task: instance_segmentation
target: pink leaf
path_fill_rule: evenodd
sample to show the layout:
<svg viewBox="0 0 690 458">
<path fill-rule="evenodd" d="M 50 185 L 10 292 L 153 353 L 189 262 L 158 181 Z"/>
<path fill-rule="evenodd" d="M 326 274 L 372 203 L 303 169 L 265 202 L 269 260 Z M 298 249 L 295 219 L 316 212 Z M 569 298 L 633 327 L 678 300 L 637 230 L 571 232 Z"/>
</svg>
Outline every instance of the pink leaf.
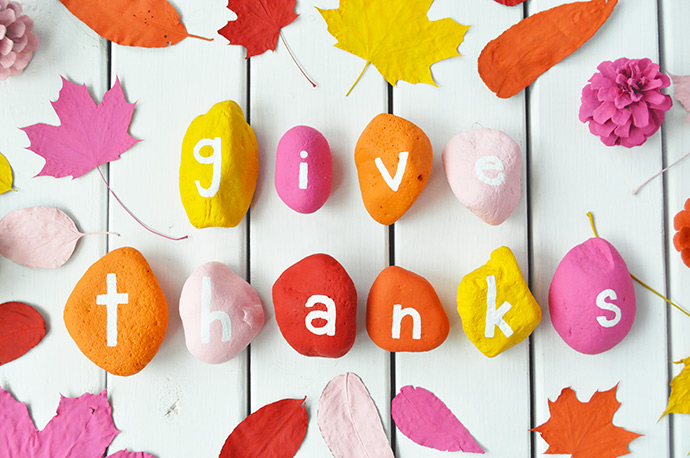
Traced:
<svg viewBox="0 0 690 458">
<path fill-rule="evenodd" d="M 319 399 L 318 418 L 318 424 L 324 440 L 335 457 L 394 458 L 380 419 L 378 411 L 365 386 L 357 375 L 350 373 L 337 376 L 328 383 Z"/>
<path fill-rule="evenodd" d="M 84 235 L 77 230 L 74 222 L 63 212 L 57 208 L 43 207 L 33 207 L 14 211 L 6 215 L 0 222 L 0 254 L 22 265 L 38 268 L 55 268 L 64 264 L 72 255 L 78 241 Z"/>
<path fill-rule="evenodd" d="M 674 92 L 675 97 L 683 106 L 686 110 L 690 112 L 690 76 L 680 76 L 669 74 L 673 82 L 674 86 L 675 94 Z M 690 114 L 686 120 L 686 121 L 690 121 Z"/>
<path fill-rule="evenodd" d="M 416 443 L 428 447 L 443 451 L 459 451 L 484 454 L 484 450 L 480 447 L 464 426 L 440 399 L 430 392 L 420 387 L 415 388 L 409 385 L 403 387 L 398 395 L 393 399 L 391 414 L 398 429 L 406 436 Z"/>
<path fill-rule="evenodd" d="M 42 431 L 38 431 L 28 413 L 26 405 L 15 400 L 10 393 L 0 388 L 0 449 L 3 458 L 101 458 L 114 437 L 119 433 L 112 422 L 112 409 L 107 399 L 106 390 L 97 395 L 87 393 L 77 398 L 61 397 L 57 412 Z M 108 458 L 153 458 L 150 454 L 134 453 L 123 450 Z"/>
<path fill-rule="evenodd" d="M 63 87 L 57 100 L 51 104 L 62 122 L 60 126 L 37 124 L 22 129 L 29 137 L 31 144 L 28 149 L 44 158 L 47 162 L 37 176 L 52 176 L 58 178 L 71 175 L 74 179 L 81 176 L 102 164 L 119 159 L 120 155 L 139 141 L 128 134 L 128 130 L 135 104 L 131 104 L 126 101 L 118 78 L 112 89 L 106 92 L 101 103 L 96 106 L 85 85 L 79 86 L 63 78 Z"/>
</svg>

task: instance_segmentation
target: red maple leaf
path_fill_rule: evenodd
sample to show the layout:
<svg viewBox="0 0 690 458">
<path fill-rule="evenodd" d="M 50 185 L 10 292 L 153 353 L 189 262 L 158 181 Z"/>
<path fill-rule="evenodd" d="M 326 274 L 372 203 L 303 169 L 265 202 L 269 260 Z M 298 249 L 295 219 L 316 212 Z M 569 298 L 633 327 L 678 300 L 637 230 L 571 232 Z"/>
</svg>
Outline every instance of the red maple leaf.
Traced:
<svg viewBox="0 0 690 458">
<path fill-rule="evenodd" d="M 63 87 L 60 92 L 58 100 L 51 104 L 61 121 L 61 125 L 55 126 L 44 124 L 37 124 L 22 129 L 29 137 L 31 144 L 28 149 L 44 158 L 47 162 L 37 176 L 52 176 L 58 178 L 70 176 L 77 178 L 105 163 L 119 159 L 120 155 L 139 141 L 127 134 L 135 105 L 126 101 L 118 78 L 112 89 L 106 92 L 101 103 L 97 105 L 91 97 L 85 85 L 79 86 L 63 78 Z"/>
<path fill-rule="evenodd" d="M 230 21 L 217 32 L 233 44 L 244 46 L 247 51 L 246 59 L 263 53 L 268 50 L 275 50 L 278 38 L 280 37 L 293 60 L 307 80 L 315 87 L 315 83 L 308 77 L 295 58 L 281 33 L 282 28 L 292 23 L 299 16 L 294 11 L 297 0 L 228 0 L 227 8 L 234 12 L 237 16 L 236 20 Z"/>
<path fill-rule="evenodd" d="M 22 129 L 28 136 L 32 144 L 27 148 L 45 159 L 46 163 L 37 176 L 52 176 L 58 178 L 69 176 L 77 178 L 94 169 L 98 171 L 113 196 L 126 212 L 131 216 L 143 227 L 153 233 L 172 240 L 180 240 L 188 237 L 174 239 L 151 229 L 134 216 L 120 200 L 110 187 L 98 166 L 119 159 L 120 155 L 139 141 L 128 134 L 135 103 L 127 103 L 118 78 L 112 89 L 106 92 L 101 103 L 97 105 L 91 97 L 85 85 L 80 86 L 69 81 L 62 77 L 63 85 L 58 98 L 52 105 L 61 122 L 59 126 L 36 124 Z"/>
<path fill-rule="evenodd" d="M 564 388 L 555 402 L 549 401 L 549 409 L 551 417 L 547 422 L 532 430 L 541 433 L 542 437 L 550 446 L 545 454 L 570 454 L 574 458 L 614 458 L 629 454 L 628 444 L 641 435 L 613 425 L 613 416 L 621 405 L 616 398 L 617 385 L 611 389 L 603 392 L 597 391 L 588 402 L 583 403 L 578 400 L 574 391 L 570 388 Z"/>
</svg>

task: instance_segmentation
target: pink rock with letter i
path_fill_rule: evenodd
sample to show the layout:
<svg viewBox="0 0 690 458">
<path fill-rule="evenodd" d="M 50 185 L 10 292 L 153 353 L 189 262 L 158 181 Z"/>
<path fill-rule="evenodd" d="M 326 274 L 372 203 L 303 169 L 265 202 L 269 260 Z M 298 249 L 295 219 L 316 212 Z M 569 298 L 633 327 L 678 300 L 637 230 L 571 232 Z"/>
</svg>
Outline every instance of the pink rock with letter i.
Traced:
<svg viewBox="0 0 690 458">
<path fill-rule="evenodd" d="M 219 364 L 230 360 L 242 352 L 260 331 L 264 323 L 264 312 L 260 298 L 251 285 L 225 265 L 219 262 L 209 262 L 197 268 L 186 281 L 181 292 L 179 308 L 184 330 L 186 345 L 191 354 L 201 361 L 211 364 Z"/>
</svg>

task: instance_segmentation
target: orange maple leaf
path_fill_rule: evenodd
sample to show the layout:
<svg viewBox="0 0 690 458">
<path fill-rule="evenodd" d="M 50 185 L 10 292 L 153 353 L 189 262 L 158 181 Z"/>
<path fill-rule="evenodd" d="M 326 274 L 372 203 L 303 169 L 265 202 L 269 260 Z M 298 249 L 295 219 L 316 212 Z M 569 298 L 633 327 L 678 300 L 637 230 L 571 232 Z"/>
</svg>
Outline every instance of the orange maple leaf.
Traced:
<svg viewBox="0 0 690 458">
<path fill-rule="evenodd" d="M 550 445 L 545 454 L 569 454 L 574 458 L 614 458 L 629 454 L 628 444 L 641 435 L 613 425 L 613 415 L 621 405 L 616 398 L 617 385 L 611 389 L 603 392 L 597 391 L 588 402 L 583 403 L 578 400 L 574 391 L 570 388 L 564 388 L 555 403 L 549 400 L 550 419 L 545 423 L 531 430 L 541 433 L 542 438 Z"/>
</svg>

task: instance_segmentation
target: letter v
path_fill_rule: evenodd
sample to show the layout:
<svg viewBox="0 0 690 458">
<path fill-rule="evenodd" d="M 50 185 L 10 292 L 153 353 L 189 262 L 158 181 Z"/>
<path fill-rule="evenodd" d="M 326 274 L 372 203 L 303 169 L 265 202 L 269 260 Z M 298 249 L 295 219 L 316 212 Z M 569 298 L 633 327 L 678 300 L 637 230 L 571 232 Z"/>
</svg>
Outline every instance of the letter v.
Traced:
<svg viewBox="0 0 690 458">
<path fill-rule="evenodd" d="M 375 159 L 375 163 L 384 180 L 391 189 L 395 192 L 397 192 L 401 183 L 406 168 L 409 152 L 401 152 L 399 155 L 398 166 L 394 177 L 391 176 L 380 157 Z"/>
</svg>

